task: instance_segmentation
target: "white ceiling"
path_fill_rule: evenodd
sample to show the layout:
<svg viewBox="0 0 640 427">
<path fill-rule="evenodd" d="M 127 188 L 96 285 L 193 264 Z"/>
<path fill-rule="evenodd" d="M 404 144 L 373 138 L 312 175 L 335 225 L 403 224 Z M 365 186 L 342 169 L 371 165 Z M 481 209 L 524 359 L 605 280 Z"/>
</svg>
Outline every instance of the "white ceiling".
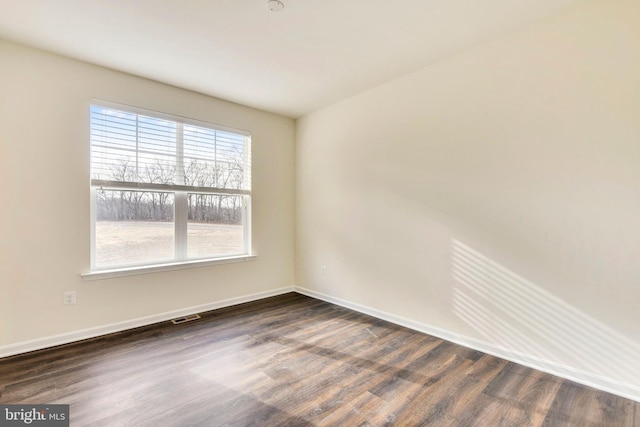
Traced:
<svg viewBox="0 0 640 427">
<path fill-rule="evenodd" d="M 115 69 L 295 118 L 306 114 L 421 68 L 452 54 L 524 27 L 585 0 L 406 0 L 399 2 L 384 0 L 283 0 L 286 9 L 278 13 L 267 11 L 266 0 L 0 0 L 0 37 Z"/>
</svg>

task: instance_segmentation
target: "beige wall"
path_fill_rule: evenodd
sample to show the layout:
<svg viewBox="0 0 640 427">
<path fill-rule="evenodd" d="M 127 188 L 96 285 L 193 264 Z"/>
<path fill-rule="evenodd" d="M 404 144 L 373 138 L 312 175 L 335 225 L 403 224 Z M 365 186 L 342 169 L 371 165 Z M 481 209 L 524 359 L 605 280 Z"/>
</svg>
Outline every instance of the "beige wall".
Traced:
<svg viewBox="0 0 640 427">
<path fill-rule="evenodd" d="M 548 362 L 640 389 L 640 366 L 636 357 L 640 348 L 640 81 L 640 3 L 635 0 L 608 0 L 587 3 L 527 30 L 471 50 L 300 119 L 297 124 L 296 151 L 296 283 L 304 289 L 435 328 L 496 350 Z"/>
<path fill-rule="evenodd" d="M 281 117 L 165 85 L 9 43 L 0 41 L 0 181 L 3 187 L 0 208 L 0 346 L 107 325 L 199 305 L 271 291 L 293 285 L 294 120 Z M 197 268 L 89 282 L 84 282 L 79 275 L 90 268 L 89 177 L 89 101 L 93 97 L 252 131 L 253 164 L 253 245 L 258 260 L 244 263 Z M 77 290 L 77 306 L 63 306 L 63 291 Z"/>
</svg>

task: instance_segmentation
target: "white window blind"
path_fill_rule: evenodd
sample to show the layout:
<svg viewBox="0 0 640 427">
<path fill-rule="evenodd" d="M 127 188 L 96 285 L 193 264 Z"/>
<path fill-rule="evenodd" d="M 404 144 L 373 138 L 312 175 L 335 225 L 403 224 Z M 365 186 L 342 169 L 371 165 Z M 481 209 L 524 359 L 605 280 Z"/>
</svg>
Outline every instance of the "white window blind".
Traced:
<svg viewBox="0 0 640 427">
<path fill-rule="evenodd" d="M 204 126 L 96 105 L 91 105 L 91 157 L 92 185 L 125 188 L 143 188 L 161 190 L 176 190 L 212 193 L 250 194 L 251 183 L 250 144 L 248 135 L 210 126 Z"/>
</svg>

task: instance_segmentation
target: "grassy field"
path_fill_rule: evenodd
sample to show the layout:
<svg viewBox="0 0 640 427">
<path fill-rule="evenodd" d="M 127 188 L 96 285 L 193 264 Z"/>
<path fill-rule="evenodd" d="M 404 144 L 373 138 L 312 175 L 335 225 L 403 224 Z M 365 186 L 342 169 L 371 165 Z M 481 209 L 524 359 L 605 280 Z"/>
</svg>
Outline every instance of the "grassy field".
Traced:
<svg viewBox="0 0 640 427">
<path fill-rule="evenodd" d="M 96 226 L 96 264 L 100 267 L 142 263 L 146 262 L 170 260 L 174 258 L 174 224 L 170 222 L 128 221 L 97 221 Z M 188 246 L 187 250 L 189 258 L 199 258 L 224 254 L 242 252 L 243 227 L 239 225 L 197 223 L 189 223 L 188 228 Z"/>
</svg>

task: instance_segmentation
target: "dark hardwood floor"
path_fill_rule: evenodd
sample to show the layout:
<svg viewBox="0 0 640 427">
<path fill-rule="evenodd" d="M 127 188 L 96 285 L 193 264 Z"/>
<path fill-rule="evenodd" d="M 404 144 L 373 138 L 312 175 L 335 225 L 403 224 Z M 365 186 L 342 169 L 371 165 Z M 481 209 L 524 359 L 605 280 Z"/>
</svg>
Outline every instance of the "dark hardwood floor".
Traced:
<svg viewBox="0 0 640 427">
<path fill-rule="evenodd" d="M 0 403 L 25 403 L 70 404 L 71 426 L 482 426 L 640 426 L 640 403 L 605 393 L 305 296 L 290 294 L 205 313 L 200 320 L 177 326 L 168 322 L 0 360 Z"/>
</svg>

